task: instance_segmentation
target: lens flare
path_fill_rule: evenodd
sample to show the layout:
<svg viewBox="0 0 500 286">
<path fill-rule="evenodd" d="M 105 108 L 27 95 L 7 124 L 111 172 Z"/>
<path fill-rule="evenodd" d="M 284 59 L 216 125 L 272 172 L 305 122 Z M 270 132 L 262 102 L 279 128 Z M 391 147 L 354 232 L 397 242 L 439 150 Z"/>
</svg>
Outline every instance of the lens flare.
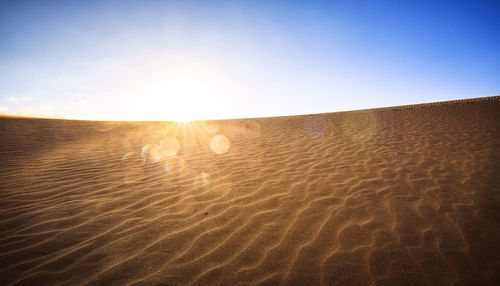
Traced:
<svg viewBox="0 0 500 286">
<path fill-rule="evenodd" d="M 213 137 L 210 141 L 209 145 L 211 150 L 215 153 L 220 155 L 226 153 L 229 149 L 231 145 L 230 141 L 226 136 L 219 134 Z"/>
<path fill-rule="evenodd" d="M 174 137 L 170 136 L 162 140 L 161 145 L 161 152 L 163 156 L 169 157 L 176 156 L 178 152 L 180 149 L 180 144 L 178 140 Z"/>
<path fill-rule="evenodd" d="M 179 151 L 181 146 L 179 141 L 176 137 L 169 136 L 161 140 L 160 144 L 148 144 L 143 147 L 141 151 L 141 155 L 144 160 L 150 160 L 154 162 L 159 162 L 167 158 L 175 157 Z"/>
</svg>

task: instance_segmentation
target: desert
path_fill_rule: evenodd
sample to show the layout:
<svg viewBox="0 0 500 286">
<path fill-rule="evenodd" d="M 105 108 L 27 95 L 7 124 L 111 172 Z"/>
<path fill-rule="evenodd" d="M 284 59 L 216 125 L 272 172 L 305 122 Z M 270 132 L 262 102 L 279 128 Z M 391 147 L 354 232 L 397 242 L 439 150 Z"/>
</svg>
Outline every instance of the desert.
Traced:
<svg viewBox="0 0 500 286">
<path fill-rule="evenodd" d="M 0 285 L 497 285 L 500 281 L 500 96 L 484 98 L 320 114 L 262 118 L 183 122 L 133 122 L 89 121 L 0 117 Z"/>
</svg>

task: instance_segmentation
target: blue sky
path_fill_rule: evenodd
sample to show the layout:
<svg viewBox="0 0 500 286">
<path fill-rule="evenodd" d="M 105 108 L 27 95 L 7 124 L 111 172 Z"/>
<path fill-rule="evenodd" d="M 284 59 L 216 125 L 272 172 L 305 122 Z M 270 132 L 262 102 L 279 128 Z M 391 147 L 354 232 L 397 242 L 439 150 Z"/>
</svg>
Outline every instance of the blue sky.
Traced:
<svg viewBox="0 0 500 286">
<path fill-rule="evenodd" d="M 96 1 L 0 1 L 0 113 L 4 113 L 85 119 L 148 120 L 233 118 L 315 113 L 495 95 L 500 93 L 500 2 L 494 1 Z"/>
</svg>

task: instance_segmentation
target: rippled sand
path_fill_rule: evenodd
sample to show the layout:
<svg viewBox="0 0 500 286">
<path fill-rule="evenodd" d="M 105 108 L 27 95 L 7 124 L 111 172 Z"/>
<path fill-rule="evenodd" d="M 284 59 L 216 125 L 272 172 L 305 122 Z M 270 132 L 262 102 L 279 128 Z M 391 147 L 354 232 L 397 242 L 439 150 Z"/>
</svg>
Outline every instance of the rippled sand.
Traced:
<svg viewBox="0 0 500 286">
<path fill-rule="evenodd" d="M 475 100 L 305 116 L 201 122 L 187 124 L 159 123 L 94 122 L 12 118 L 0 118 L 0 285 L 280 285 L 500 285 L 500 96 Z"/>
</svg>

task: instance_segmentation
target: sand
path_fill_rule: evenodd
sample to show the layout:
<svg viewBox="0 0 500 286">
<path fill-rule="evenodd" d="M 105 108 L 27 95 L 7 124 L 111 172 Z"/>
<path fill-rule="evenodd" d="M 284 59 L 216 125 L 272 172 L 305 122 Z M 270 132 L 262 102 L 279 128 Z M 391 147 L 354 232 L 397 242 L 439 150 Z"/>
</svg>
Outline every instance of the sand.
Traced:
<svg viewBox="0 0 500 286">
<path fill-rule="evenodd" d="M 186 124 L 163 122 L 98 122 L 4 117 L 0 119 L 0 285 L 373 285 L 500 285 L 500 96 L 472 100 L 302 116 L 199 122 Z"/>
</svg>

